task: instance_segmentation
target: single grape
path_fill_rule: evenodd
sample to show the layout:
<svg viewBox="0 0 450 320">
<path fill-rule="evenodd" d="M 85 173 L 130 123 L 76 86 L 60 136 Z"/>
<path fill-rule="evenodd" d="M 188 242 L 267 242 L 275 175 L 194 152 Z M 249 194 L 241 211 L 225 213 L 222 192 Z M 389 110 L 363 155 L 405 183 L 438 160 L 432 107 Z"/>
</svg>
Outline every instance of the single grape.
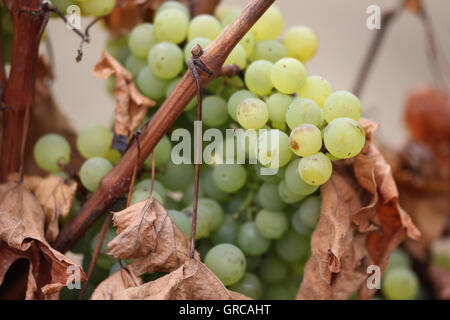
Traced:
<svg viewBox="0 0 450 320">
<path fill-rule="evenodd" d="M 242 251 L 237 247 L 231 244 L 221 244 L 212 248 L 207 254 L 205 260 L 205 265 L 221 280 L 223 284 L 229 286 L 237 283 L 243 278 L 246 268 L 246 260 Z"/>
<path fill-rule="evenodd" d="M 215 183 L 213 177 L 213 173 L 212 171 L 208 171 L 203 175 L 202 182 L 200 182 L 204 185 L 204 189 L 207 196 L 221 203 L 223 203 L 229 200 L 229 195 L 218 188 Z"/>
<path fill-rule="evenodd" d="M 269 112 L 269 118 L 272 122 L 273 125 L 275 123 L 282 124 L 286 123 L 286 114 L 289 107 L 292 103 L 294 99 L 290 96 L 279 93 L 274 93 L 276 94 L 271 95 L 267 101 L 267 105 Z"/>
<path fill-rule="evenodd" d="M 140 71 L 136 80 L 137 85 L 139 89 L 143 94 L 151 99 L 158 100 L 165 98 L 166 91 L 170 82 L 168 80 L 164 80 L 159 78 L 151 71 L 149 67 L 145 67 Z"/>
<path fill-rule="evenodd" d="M 210 96 L 203 99 L 202 118 L 203 123 L 207 126 L 212 127 L 220 127 L 227 123 L 228 119 L 228 113 L 227 104 L 226 100 L 220 97 L 216 96 Z"/>
<path fill-rule="evenodd" d="M 198 207 L 197 213 L 196 236 L 196 240 L 208 238 L 210 236 L 211 216 L 208 211 L 202 210 L 201 211 Z M 188 217 L 189 221 L 189 225 L 192 225 L 193 207 L 191 206 L 182 210 L 183 213 Z M 189 232 L 189 236 L 188 236 L 190 239 L 190 230 Z"/>
<path fill-rule="evenodd" d="M 201 14 L 203 15 L 199 15 L 192 19 L 189 25 L 188 38 L 189 41 L 195 38 L 199 37 L 203 37 L 208 39 L 213 40 L 219 35 L 222 30 L 222 27 L 219 21 L 215 17 L 205 14 Z"/>
<path fill-rule="evenodd" d="M 264 13 L 264 14 L 254 25 L 251 30 L 255 37 L 257 41 L 260 41 L 268 39 L 277 39 L 282 32 L 284 28 L 284 21 L 283 17 L 279 8 L 273 5 Z"/>
<path fill-rule="evenodd" d="M 176 191 L 180 191 L 184 190 L 193 182 L 194 178 L 194 172 L 193 165 L 189 164 L 183 164 L 177 165 L 170 161 L 166 165 L 158 175 L 158 179 L 167 189 Z"/>
<path fill-rule="evenodd" d="M 299 92 L 299 97 L 308 99 L 312 100 L 316 102 L 320 108 L 323 108 L 324 104 L 326 100 L 333 92 L 331 84 L 324 78 L 319 76 L 311 76 L 307 78 L 305 83 Z"/>
<path fill-rule="evenodd" d="M 346 91 L 336 91 L 329 96 L 325 102 L 323 112 L 325 120 L 329 123 L 338 118 L 349 118 L 357 121 L 361 118 L 362 108 L 360 100 L 355 95 L 350 92 Z"/>
<path fill-rule="evenodd" d="M 280 182 L 278 186 L 278 190 L 280 197 L 283 201 L 284 202 L 288 204 L 294 204 L 299 202 L 305 197 L 301 195 L 299 195 L 291 191 L 287 185 L 287 184 L 284 180 Z"/>
<path fill-rule="evenodd" d="M 112 143 L 113 135 L 110 129 L 100 125 L 92 125 L 85 128 L 79 132 L 77 139 L 77 147 L 82 156 L 88 159 L 90 158 L 102 156 L 106 154 L 110 148 Z"/>
<path fill-rule="evenodd" d="M 58 172 L 62 170 L 61 166 L 67 165 L 70 161 L 70 157 L 71 149 L 69 144 L 65 138 L 57 134 L 47 134 L 39 138 L 39 139 L 34 146 L 33 152 L 34 158 L 39 167 L 44 170 L 48 172 Z"/>
<path fill-rule="evenodd" d="M 185 14 L 189 19 L 190 17 L 190 12 L 187 6 L 180 2 L 176 1 L 165 1 L 159 6 L 155 12 L 155 17 L 161 13 L 162 12 L 169 9 L 175 9 L 179 10 Z"/>
<path fill-rule="evenodd" d="M 314 154 L 320 151 L 322 147 L 322 140 L 321 131 L 315 126 L 311 124 L 302 124 L 292 130 L 290 138 L 290 146 L 292 151 L 299 156 L 304 157 Z"/>
<path fill-rule="evenodd" d="M 227 193 L 234 193 L 240 190 L 245 184 L 247 180 L 247 172 L 243 166 L 239 164 L 222 164 L 215 167 L 213 173 L 213 178 L 216 185 L 219 189 Z"/>
<path fill-rule="evenodd" d="M 216 245 L 224 243 L 236 244 L 237 240 L 237 236 L 239 229 L 239 224 L 235 221 L 231 215 L 225 215 L 224 221 L 221 227 L 217 230 L 212 233 L 210 239 L 212 243 Z"/>
<path fill-rule="evenodd" d="M 190 238 L 191 232 L 191 222 L 189 218 L 183 213 L 179 211 L 173 210 L 169 210 L 168 212 L 171 219 L 176 225 L 186 236 L 186 237 Z"/>
<path fill-rule="evenodd" d="M 317 50 L 318 46 L 318 40 L 317 36 L 310 28 L 302 26 L 297 26 L 288 30 L 283 38 L 283 42 L 287 49 L 289 56 L 297 59 L 303 62 L 310 60 L 315 54 Z"/>
<path fill-rule="evenodd" d="M 155 168 L 157 168 L 169 162 L 171 158 L 172 145 L 170 139 L 165 135 L 164 135 L 153 150 L 155 161 Z M 146 160 L 144 163 L 145 167 L 150 168 L 152 167 L 152 155 L 150 155 Z"/>
<path fill-rule="evenodd" d="M 274 255 L 272 254 L 263 260 L 260 269 L 259 274 L 264 283 L 270 284 L 274 284 L 279 283 L 286 279 L 288 275 L 289 270 L 287 264 Z"/>
<path fill-rule="evenodd" d="M 150 23 L 142 23 L 133 28 L 128 38 L 128 45 L 131 51 L 135 57 L 143 59 L 147 59 L 148 53 L 149 55 L 150 50 L 157 42 L 154 35 L 154 26 Z"/>
<path fill-rule="evenodd" d="M 108 249 L 107 244 L 111 241 L 116 237 L 116 234 L 114 230 L 110 229 L 109 228 L 106 232 L 105 236 L 102 243 L 100 252 L 97 259 L 97 265 L 101 268 L 105 270 L 110 270 L 117 261 L 115 257 L 107 254 Z M 94 237 L 91 242 L 91 252 L 92 254 L 95 250 L 96 246 L 100 236 L 100 232 L 94 236 Z"/>
<path fill-rule="evenodd" d="M 80 170 L 79 175 L 82 183 L 85 188 L 93 193 L 98 187 L 100 182 L 105 175 L 110 172 L 113 168 L 110 162 L 103 158 L 97 157 L 93 157 L 83 163 Z"/>
<path fill-rule="evenodd" d="M 224 221 L 224 213 L 222 207 L 215 201 L 211 199 L 203 198 L 198 200 L 198 210 L 207 212 L 210 216 L 209 221 L 210 228 L 209 229 L 210 232 L 213 232 L 217 230 L 223 225 Z"/>
<path fill-rule="evenodd" d="M 245 73 L 245 83 L 248 89 L 252 92 L 257 95 L 263 96 L 268 95 L 272 92 L 273 84 L 271 78 L 271 74 L 273 65 L 271 62 L 264 60 L 258 60 L 249 65 Z"/>
<path fill-rule="evenodd" d="M 354 157 L 361 152 L 365 144 L 365 132 L 362 126 L 355 120 L 348 118 L 339 118 L 330 122 L 330 123 L 326 128 L 324 132 L 324 143 L 327 150 L 334 156 L 341 159 L 346 159 Z"/>
<path fill-rule="evenodd" d="M 132 77 L 136 77 L 143 68 L 147 66 L 147 61 L 143 59 L 137 57 L 133 54 L 131 55 L 130 55 L 126 61 L 125 66 L 127 70 L 131 73 Z M 111 79 L 115 79 L 112 76 Z M 112 88 L 114 89 L 114 85 Z"/>
<path fill-rule="evenodd" d="M 239 43 L 245 50 L 246 52 L 247 58 L 251 57 L 255 49 L 256 43 L 256 41 L 252 33 L 251 32 L 247 32 Z"/>
<path fill-rule="evenodd" d="M 243 128 L 248 129 L 252 129 L 257 130 L 263 128 L 266 124 L 268 120 L 269 116 L 268 110 L 267 106 L 265 102 L 259 99 L 253 98 L 249 98 L 244 100 L 238 105 L 237 110 L 237 119 L 239 123 Z"/>
<path fill-rule="evenodd" d="M 262 283 L 256 275 L 252 273 L 246 272 L 244 276 L 240 281 L 233 285 L 228 288 L 231 290 L 240 293 L 248 297 L 253 299 L 257 299 L 261 298 L 263 290 Z"/>
<path fill-rule="evenodd" d="M 178 75 L 181 71 L 183 67 L 183 54 L 180 48 L 176 45 L 172 43 L 168 42 L 160 42 L 154 46 L 150 51 L 148 58 L 148 64 L 151 70 L 158 78 L 163 79 L 172 79 Z"/>
<path fill-rule="evenodd" d="M 160 12 L 155 16 L 154 25 L 154 32 L 155 36 L 158 41 L 165 41 L 170 42 L 175 44 L 179 44 L 183 42 L 186 38 L 188 33 L 189 23 L 189 16 L 185 13 L 179 10 L 175 9 L 167 9 Z"/>
<path fill-rule="evenodd" d="M 275 63 L 271 72 L 271 79 L 273 84 L 276 89 L 282 93 L 287 94 L 293 94 L 298 92 L 302 87 L 305 83 L 307 78 L 307 71 L 303 64 L 299 61 L 293 58 L 284 58 Z"/>
<path fill-rule="evenodd" d="M 288 164 L 292 157 L 292 152 L 289 145 L 289 136 L 285 133 L 279 130 L 275 129 L 270 129 L 268 130 L 261 130 L 259 134 L 258 147 L 259 147 L 258 158 L 259 163 L 268 168 L 274 169 L 278 169 L 283 167 Z"/>
<path fill-rule="evenodd" d="M 419 283 L 418 279 L 416 275 L 413 271 L 408 268 L 402 267 L 398 267 L 388 271 L 383 277 L 382 282 L 382 290 L 383 294 L 387 299 L 392 300 L 413 300 L 417 296 L 419 289 Z"/>
<path fill-rule="evenodd" d="M 257 196 L 257 202 L 265 209 L 271 211 L 277 212 L 281 211 L 285 208 L 287 204 L 283 202 L 278 192 L 278 185 L 265 182 L 258 191 Z"/>
<path fill-rule="evenodd" d="M 255 221 L 255 225 L 258 232 L 263 238 L 270 239 L 278 239 L 282 237 L 288 228 L 288 221 L 284 213 L 280 212 L 274 212 L 266 210 L 261 210 L 257 215 Z"/>
<path fill-rule="evenodd" d="M 319 221 L 321 209 L 321 200 L 320 196 L 310 196 L 303 201 L 298 211 L 299 220 L 306 228 L 314 229 Z"/>
<path fill-rule="evenodd" d="M 237 121 L 237 109 L 240 104 L 245 100 L 251 98 L 256 98 L 258 97 L 251 92 L 247 90 L 240 90 L 233 94 L 228 101 L 228 106 L 227 104 L 228 112 L 229 114 L 234 121 Z"/>
<path fill-rule="evenodd" d="M 247 222 L 242 224 L 239 230 L 237 240 L 238 245 L 245 254 L 251 256 L 259 256 L 267 252 L 270 248 L 271 244 L 271 240 L 263 238 L 259 235 L 254 222 Z"/>
<path fill-rule="evenodd" d="M 307 183 L 311 185 L 318 186 L 325 184 L 330 178 L 332 173 L 332 164 L 328 157 L 321 153 L 317 153 L 303 158 L 300 161 L 298 168 L 301 178 Z"/>
<path fill-rule="evenodd" d="M 314 193 L 318 188 L 318 186 L 314 186 L 306 183 L 301 177 L 298 169 L 299 167 L 300 159 L 296 159 L 290 163 L 286 170 L 284 179 L 285 179 L 288 188 L 294 193 L 302 196 L 306 196 Z"/>
<path fill-rule="evenodd" d="M 237 44 L 225 61 L 224 65 L 227 65 L 232 64 L 236 65 L 242 70 L 244 70 L 247 65 L 247 54 L 244 48 L 244 47 L 239 44 Z"/>
<path fill-rule="evenodd" d="M 115 5 L 115 0 L 90 0 L 88 1 L 78 1 L 78 3 L 82 11 L 85 15 L 90 16 L 100 17 L 108 15 L 114 9 Z"/>
<path fill-rule="evenodd" d="M 207 38 L 201 37 L 196 37 L 188 42 L 184 48 L 184 54 L 186 63 L 191 57 L 192 59 L 192 50 L 198 43 L 204 50 L 211 42 L 211 40 Z"/>
<path fill-rule="evenodd" d="M 285 46 L 277 40 L 265 40 L 257 42 L 253 52 L 252 56 L 250 57 L 252 61 L 261 60 L 266 60 L 275 63 L 281 59 L 287 57 L 287 50 Z"/>
<path fill-rule="evenodd" d="M 283 237 L 275 242 L 275 249 L 278 256 L 284 261 L 288 263 L 301 262 L 305 262 L 309 255 L 309 241 L 307 237 L 302 237 L 292 230 L 287 232 Z"/>
</svg>

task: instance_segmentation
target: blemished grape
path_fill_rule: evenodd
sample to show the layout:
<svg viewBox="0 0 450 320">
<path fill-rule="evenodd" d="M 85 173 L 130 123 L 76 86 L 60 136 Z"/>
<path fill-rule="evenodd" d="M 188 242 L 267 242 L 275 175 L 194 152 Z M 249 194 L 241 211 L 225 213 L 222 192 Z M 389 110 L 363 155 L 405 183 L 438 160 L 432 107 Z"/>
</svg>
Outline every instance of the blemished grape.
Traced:
<svg viewBox="0 0 450 320">
<path fill-rule="evenodd" d="M 233 285 L 228 288 L 231 290 L 240 293 L 248 297 L 253 299 L 257 299 L 261 298 L 263 290 L 262 284 L 258 277 L 254 273 L 246 272 L 244 276 L 240 281 Z"/>
<path fill-rule="evenodd" d="M 318 127 L 322 124 L 323 120 L 323 116 L 320 108 L 317 103 L 312 100 L 303 98 L 299 99 L 297 97 L 291 104 L 288 109 L 286 113 L 286 121 L 290 129 L 292 130 L 302 124 L 310 124 L 314 125 Z"/>
<path fill-rule="evenodd" d="M 203 123 L 207 126 L 212 127 L 220 127 L 224 125 L 228 120 L 229 114 L 228 116 L 228 111 L 227 104 L 226 100 L 220 97 L 216 96 L 210 96 L 203 99 L 202 118 Z"/>
<path fill-rule="evenodd" d="M 233 219 L 231 215 L 226 215 L 223 223 L 221 227 L 217 230 L 212 233 L 210 238 L 212 243 L 216 245 L 223 243 L 228 243 L 236 245 L 237 243 L 237 236 L 239 229 L 239 224 Z"/>
<path fill-rule="evenodd" d="M 69 144 L 65 138 L 59 135 L 55 134 L 48 134 L 43 136 L 38 140 L 34 146 L 33 152 L 34 158 L 39 167 L 44 170 L 48 172 L 58 172 L 62 170 L 62 166 L 69 164 L 70 158 L 71 149 Z"/>
<path fill-rule="evenodd" d="M 162 165 L 167 164 L 170 160 L 171 158 L 172 144 L 169 138 L 165 135 L 164 135 L 153 150 L 155 161 L 155 168 L 159 167 Z M 152 166 L 152 155 L 150 155 L 146 160 L 144 164 L 147 168 L 151 168 Z"/>
<path fill-rule="evenodd" d="M 167 189 L 175 191 L 181 191 L 186 189 L 189 185 L 193 183 L 194 177 L 194 170 L 193 165 L 188 164 L 184 164 L 176 165 L 173 162 L 169 161 L 162 172 L 158 174 L 158 179 Z"/>
<path fill-rule="evenodd" d="M 79 132 L 77 139 L 77 147 L 79 151 L 84 158 L 89 159 L 95 157 L 99 157 L 105 155 L 111 147 L 113 136 L 113 134 L 110 129 L 100 125 L 92 125 L 85 128 Z"/>
<path fill-rule="evenodd" d="M 157 42 L 154 36 L 154 26 L 150 23 L 142 23 L 144 24 L 137 25 L 131 32 L 128 38 L 128 45 L 133 55 L 139 58 L 143 59 L 147 59 L 148 53 L 149 55 L 150 50 Z"/>
<path fill-rule="evenodd" d="M 135 203 L 141 202 L 148 199 L 150 195 L 150 194 L 149 190 L 138 189 L 134 191 L 133 192 L 131 196 L 130 205 L 137 204 Z M 164 205 L 164 200 L 162 196 L 155 190 L 152 193 L 152 197 L 162 204 Z"/>
<path fill-rule="evenodd" d="M 247 58 L 251 56 L 252 56 L 253 53 L 255 49 L 256 43 L 256 41 L 252 33 L 251 32 L 247 32 L 239 43 L 245 50 L 246 52 Z"/>
<path fill-rule="evenodd" d="M 115 0 L 91 0 L 87 1 L 78 1 L 79 6 L 80 5 L 82 12 L 86 15 L 90 16 L 101 17 L 107 15 L 114 9 L 115 5 Z"/>
<path fill-rule="evenodd" d="M 180 10 L 174 9 L 167 9 L 160 12 L 155 16 L 154 25 L 154 32 L 155 36 L 158 41 L 164 41 L 171 42 L 175 44 L 179 44 L 185 40 L 187 36 L 188 32 L 189 24 L 189 19 L 188 15 Z"/>
<path fill-rule="evenodd" d="M 259 150 L 258 155 L 258 159 L 259 163 L 268 168 L 274 169 L 278 169 L 283 167 L 288 164 L 292 157 L 292 152 L 289 145 L 289 136 L 285 133 L 279 130 L 275 129 L 268 130 L 262 130 L 259 135 L 258 144 Z"/>
<path fill-rule="evenodd" d="M 268 39 L 277 39 L 282 32 L 284 28 L 284 20 L 280 10 L 277 6 L 272 5 L 264 14 L 255 24 L 252 28 L 251 31 L 255 37 L 257 41 L 260 41 Z"/>
<path fill-rule="evenodd" d="M 232 64 L 236 65 L 242 70 L 244 70 L 247 64 L 247 53 L 243 46 L 239 44 L 237 44 L 225 61 L 224 65 L 227 65 Z"/>
<path fill-rule="evenodd" d="M 304 226 L 311 229 L 315 228 L 319 220 L 321 209 L 321 198 L 318 196 L 310 196 L 303 201 L 298 211 L 299 220 Z"/>
<path fill-rule="evenodd" d="M 278 190 L 280 197 L 283 201 L 284 202 L 288 204 L 294 204 L 299 202 L 305 197 L 301 195 L 299 195 L 291 191 L 286 182 L 284 180 L 280 182 L 278 186 Z"/>
<path fill-rule="evenodd" d="M 151 71 L 149 67 L 144 67 L 139 73 L 136 80 L 137 85 L 139 89 L 143 94 L 151 99 L 158 100 L 164 98 L 170 81 L 168 80 L 164 80 L 159 78 Z"/>
<path fill-rule="evenodd" d="M 297 59 L 303 62 L 310 60 L 315 54 L 317 50 L 318 46 L 318 40 L 316 35 L 310 28 L 303 26 L 297 26 L 288 30 L 284 36 L 283 42 L 287 49 L 289 56 Z"/>
<path fill-rule="evenodd" d="M 195 239 L 197 240 L 207 238 L 209 237 L 211 230 L 210 232 L 211 220 L 210 222 L 211 216 L 208 211 L 202 210 L 201 211 L 198 207 L 197 214 L 196 235 Z M 182 210 L 183 213 L 188 217 L 189 221 L 189 225 L 192 225 L 193 207 L 191 206 Z M 190 237 L 190 232 L 189 234 L 189 239 Z"/>
<path fill-rule="evenodd" d="M 321 132 L 316 126 L 309 124 L 303 124 L 299 126 L 292 130 L 290 138 L 290 146 L 293 152 L 299 156 L 304 157 L 314 154 L 320 151 L 322 147 L 322 137 Z"/>
<path fill-rule="evenodd" d="M 346 159 L 354 157 L 361 152 L 365 144 L 365 132 L 362 126 L 355 120 L 348 118 L 339 118 L 330 122 L 330 123 L 326 128 L 324 132 L 324 143 L 327 150 L 334 156 L 341 159 Z"/>
<path fill-rule="evenodd" d="M 256 226 L 254 222 L 247 222 L 242 224 L 238 233 L 237 242 L 239 247 L 246 255 L 253 256 L 259 256 L 267 252 L 270 248 L 271 244 L 271 240 L 261 237 L 257 231 Z"/>
<path fill-rule="evenodd" d="M 408 256 L 406 252 L 401 249 L 396 249 L 390 255 L 388 263 L 386 267 L 386 272 L 389 272 L 389 270 L 399 267 L 401 267 L 410 268 L 412 264 L 410 257 Z"/>
<path fill-rule="evenodd" d="M 79 175 L 82 183 L 85 188 L 90 191 L 93 192 L 98 188 L 99 184 L 103 177 L 111 171 L 113 167 L 109 161 L 103 158 L 99 157 L 93 157 L 84 162 L 80 170 Z"/>
<path fill-rule="evenodd" d="M 257 196 L 257 200 L 260 205 L 265 209 L 270 211 L 274 211 L 276 212 L 281 211 L 285 208 L 287 204 L 283 202 L 278 192 L 278 184 L 264 183 L 258 191 Z"/>
<path fill-rule="evenodd" d="M 247 172 L 244 166 L 239 164 L 222 164 L 215 167 L 213 173 L 213 178 L 216 185 L 219 189 L 227 193 L 234 193 L 238 191 L 243 188 L 247 180 Z"/>
<path fill-rule="evenodd" d="M 180 48 L 174 44 L 169 42 L 162 42 L 155 45 L 150 51 L 148 58 L 148 64 L 151 70 L 155 75 L 161 79 L 165 79 L 167 80 L 172 79 L 178 75 L 183 68 L 183 54 Z"/>
<path fill-rule="evenodd" d="M 326 100 L 333 92 L 332 86 L 325 78 L 318 76 L 311 76 L 307 78 L 305 83 L 298 93 L 300 98 L 304 98 L 312 100 L 316 102 L 320 108 L 323 108 L 324 104 Z"/>
<path fill-rule="evenodd" d="M 301 159 L 298 168 L 301 177 L 306 183 L 311 185 L 318 186 L 325 184 L 330 178 L 332 173 L 332 164 L 328 157 L 320 152 L 319 153 L 308 156 Z"/>
<path fill-rule="evenodd" d="M 166 10 L 171 9 L 175 9 L 179 10 L 185 14 L 189 19 L 190 17 L 190 12 L 186 5 L 183 4 L 183 3 L 176 1 L 165 1 L 159 6 L 155 12 L 155 17 L 160 13 Z"/>
<path fill-rule="evenodd" d="M 287 57 L 287 49 L 283 44 L 276 40 L 265 40 L 257 42 L 254 48 L 253 53 L 251 56 L 251 61 L 262 60 L 266 60 L 275 63 L 281 59 Z"/>
<path fill-rule="evenodd" d="M 133 54 L 131 55 L 130 55 L 126 61 L 125 66 L 127 70 L 131 73 L 132 77 L 136 77 L 143 68 L 147 66 L 147 61 L 143 59 L 137 57 Z M 115 79 L 112 76 L 111 79 Z"/>
<path fill-rule="evenodd" d="M 286 124 L 286 114 L 289 107 L 293 101 L 293 97 L 279 93 L 275 93 L 269 97 L 266 103 L 269 111 L 269 118 L 271 122 L 272 120 L 272 125 L 277 124 Z"/>
<path fill-rule="evenodd" d="M 209 229 L 210 232 L 213 232 L 217 230 L 223 225 L 224 221 L 224 213 L 222 207 L 215 201 L 211 199 L 204 198 L 198 200 L 198 210 L 207 212 L 210 216 L 209 221 L 210 228 Z"/>
<path fill-rule="evenodd" d="M 222 30 L 222 27 L 219 21 L 215 17 L 205 14 L 196 16 L 194 19 L 192 19 L 189 25 L 188 38 L 189 41 L 195 38 L 199 37 L 203 37 L 208 39 L 213 40 L 219 35 Z"/>
<path fill-rule="evenodd" d="M 169 210 L 168 212 L 171 219 L 184 234 L 189 238 L 190 238 L 191 232 L 191 222 L 189 218 L 183 213 L 179 211 L 173 210 Z"/>
<path fill-rule="evenodd" d="M 392 300 L 411 300 L 415 298 L 418 293 L 419 289 L 419 282 L 417 277 L 413 271 L 408 268 L 402 267 L 397 267 L 386 272 L 382 280 L 382 290 L 383 294 L 387 299 Z"/>
<path fill-rule="evenodd" d="M 274 64 L 271 73 L 271 79 L 273 84 L 276 89 L 282 93 L 287 94 L 293 94 L 298 92 L 302 87 L 305 83 L 307 78 L 307 71 L 303 64 L 299 61 L 293 58 L 283 58 Z"/>
<path fill-rule="evenodd" d="M 276 252 L 280 258 L 284 261 L 289 263 L 298 262 L 304 262 L 308 256 L 309 252 L 309 242 L 308 238 L 303 237 L 299 235 L 295 232 L 291 230 L 292 231 L 287 232 L 283 237 L 275 242 L 275 248 Z"/>
<path fill-rule="evenodd" d="M 105 236 L 102 243 L 100 253 L 97 259 L 97 265 L 101 268 L 106 270 L 110 270 L 117 261 L 113 256 L 106 253 L 108 249 L 107 244 L 111 241 L 116 237 L 116 234 L 114 230 L 110 229 L 109 228 L 106 232 Z M 92 253 L 94 252 L 97 245 L 98 240 L 100 236 L 100 232 L 94 236 L 94 237 L 91 242 L 91 248 L 90 248 Z"/>
<path fill-rule="evenodd" d="M 323 112 L 325 120 L 329 123 L 338 118 L 349 118 L 357 121 L 361 118 L 362 108 L 360 100 L 355 95 L 350 92 L 346 91 L 336 91 L 329 96 L 325 102 Z"/>
<path fill-rule="evenodd" d="M 237 119 L 239 123 L 243 128 L 248 129 L 252 129 L 257 130 L 263 128 L 266 124 L 269 118 L 269 114 L 267 106 L 265 102 L 259 99 L 249 98 L 244 100 L 238 105 L 237 110 Z"/>
<path fill-rule="evenodd" d="M 259 274 L 264 283 L 270 284 L 274 284 L 279 283 L 286 279 L 288 275 L 289 270 L 287 264 L 274 255 L 272 254 L 263 260 L 260 269 Z"/>
<path fill-rule="evenodd" d="M 271 62 L 264 60 L 258 60 L 249 65 L 245 73 L 245 83 L 250 91 L 257 95 L 263 96 L 268 95 L 272 92 L 273 84 L 271 78 L 271 74 L 273 65 Z"/>
<path fill-rule="evenodd" d="M 284 213 L 280 212 L 273 212 L 265 210 L 261 210 L 257 215 L 255 221 L 255 225 L 258 232 L 263 238 L 270 239 L 277 239 L 281 238 L 288 228 L 288 221 Z"/>
<path fill-rule="evenodd" d="M 306 183 L 301 177 L 298 169 L 299 167 L 300 159 L 296 159 L 290 163 L 286 170 L 284 178 L 289 189 L 294 193 L 302 196 L 306 196 L 314 193 L 318 188 L 318 186 L 314 186 Z"/>
<path fill-rule="evenodd" d="M 245 100 L 251 98 L 257 99 L 256 98 L 258 97 L 251 92 L 247 90 L 240 90 L 233 94 L 228 101 L 227 109 L 230 116 L 234 121 L 237 121 L 237 109 L 240 104 Z"/>
<path fill-rule="evenodd" d="M 207 38 L 201 37 L 196 37 L 188 42 L 185 47 L 184 50 L 185 59 L 186 63 L 191 57 L 192 59 L 192 50 L 198 43 L 204 50 L 211 42 L 211 40 Z"/>
<path fill-rule="evenodd" d="M 237 247 L 231 244 L 221 244 L 212 248 L 207 254 L 205 260 L 205 265 L 221 280 L 223 284 L 229 286 L 237 283 L 243 278 L 246 268 L 246 260 L 242 251 Z"/>
</svg>

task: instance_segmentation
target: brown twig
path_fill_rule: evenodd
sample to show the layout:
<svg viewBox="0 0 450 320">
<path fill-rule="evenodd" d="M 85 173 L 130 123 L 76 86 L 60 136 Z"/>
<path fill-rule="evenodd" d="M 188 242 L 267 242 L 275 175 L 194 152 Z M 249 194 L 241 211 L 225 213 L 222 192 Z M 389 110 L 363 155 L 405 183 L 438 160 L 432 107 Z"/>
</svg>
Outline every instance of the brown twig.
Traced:
<svg viewBox="0 0 450 320">
<path fill-rule="evenodd" d="M 62 230 L 54 246 L 61 252 L 67 251 L 101 215 L 104 209 L 111 205 L 116 197 L 120 197 L 126 190 L 130 183 L 130 177 L 137 158 L 140 167 L 162 137 L 168 130 L 194 96 L 196 92 L 195 81 L 191 73 L 187 71 L 175 89 L 151 119 L 148 125 L 142 132 L 141 139 L 141 153 L 139 157 L 136 144 L 131 145 L 117 166 L 107 175 L 103 178 L 98 189 L 84 205 L 71 221 Z M 209 83 L 221 72 L 223 64 L 230 53 L 243 37 L 275 0 L 252 0 L 244 9 L 238 18 L 221 33 L 218 38 L 208 46 L 200 60 L 213 74 L 209 74 L 202 69 L 199 74 L 203 86 Z"/>
</svg>

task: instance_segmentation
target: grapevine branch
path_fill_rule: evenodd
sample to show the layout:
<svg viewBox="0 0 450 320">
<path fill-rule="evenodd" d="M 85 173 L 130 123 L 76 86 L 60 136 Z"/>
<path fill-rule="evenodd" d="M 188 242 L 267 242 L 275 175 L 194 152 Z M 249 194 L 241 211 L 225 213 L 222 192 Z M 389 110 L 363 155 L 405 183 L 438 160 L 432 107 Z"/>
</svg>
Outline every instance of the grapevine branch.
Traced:
<svg viewBox="0 0 450 320">
<path fill-rule="evenodd" d="M 132 144 L 116 167 L 107 175 L 103 178 L 98 189 L 83 206 L 75 216 L 61 231 L 59 236 L 53 246 L 58 250 L 65 253 L 101 215 L 104 210 L 112 205 L 116 197 L 123 196 L 130 184 L 130 178 L 137 160 L 140 167 L 162 137 L 168 130 L 183 111 L 185 106 L 190 102 L 196 93 L 196 84 L 192 73 L 187 71 L 173 92 L 166 100 L 142 131 L 140 138 L 141 151 L 139 155 L 136 143 Z M 213 74 L 209 74 L 201 68 L 198 69 L 201 85 L 205 86 L 222 72 L 222 67 L 226 59 L 233 49 L 256 22 L 276 0 L 252 0 L 232 24 L 225 29 L 205 50 L 203 54 L 199 59 Z"/>
</svg>

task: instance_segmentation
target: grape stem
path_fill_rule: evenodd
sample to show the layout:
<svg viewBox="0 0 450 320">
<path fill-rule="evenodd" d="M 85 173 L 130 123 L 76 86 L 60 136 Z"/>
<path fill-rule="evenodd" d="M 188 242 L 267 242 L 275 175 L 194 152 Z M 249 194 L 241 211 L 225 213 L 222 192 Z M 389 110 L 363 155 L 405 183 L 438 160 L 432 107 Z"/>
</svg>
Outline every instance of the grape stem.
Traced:
<svg viewBox="0 0 450 320">
<path fill-rule="evenodd" d="M 103 178 L 97 190 L 82 207 L 74 217 L 61 231 L 54 245 L 57 250 L 64 252 L 68 250 L 102 214 L 104 209 L 112 205 L 115 199 L 122 196 L 130 185 L 130 177 L 136 162 L 141 166 L 163 136 L 182 113 L 185 107 L 196 94 L 196 83 L 192 73 L 188 70 L 172 93 L 153 116 L 141 133 L 141 151 L 138 155 L 136 143 L 131 144 L 120 161 L 112 171 Z M 243 37 L 272 4 L 276 0 L 251 0 L 241 13 L 205 50 L 200 59 L 203 64 L 211 71 L 212 75 L 206 72 L 202 68 L 198 68 L 202 86 L 206 85 L 221 74 L 223 65 L 227 57 Z"/>
</svg>

